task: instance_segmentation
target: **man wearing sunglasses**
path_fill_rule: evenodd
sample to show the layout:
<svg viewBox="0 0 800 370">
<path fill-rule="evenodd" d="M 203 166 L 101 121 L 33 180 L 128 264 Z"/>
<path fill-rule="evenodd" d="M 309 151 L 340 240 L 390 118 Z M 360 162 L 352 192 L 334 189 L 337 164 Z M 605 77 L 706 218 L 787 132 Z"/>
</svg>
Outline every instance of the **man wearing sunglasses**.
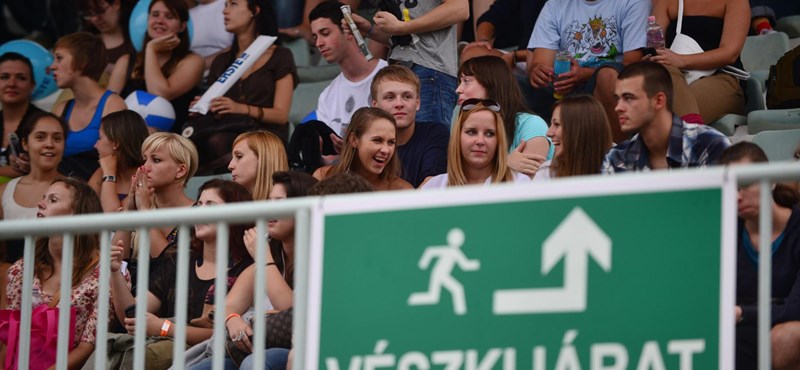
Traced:
<svg viewBox="0 0 800 370">
<path fill-rule="evenodd" d="M 619 124 L 624 133 L 635 134 L 630 140 L 617 144 L 607 154 L 603 164 L 603 173 L 611 173 L 631 171 L 643 171 L 673 168 L 702 167 L 716 164 L 723 151 L 730 146 L 730 141 L 725 135 L 708 126 L 686 123 L 672 112 L 672 84 L 670 75 L 666 68 L 656 62 L 638 62 L 625 67 L 619 75 L 615 89 L 614 98 L 616 102 L 615 110 L 619 117 Z"/>
<path fill-rule="evenodd" d="M 372 106 L 392 114 L 396 121 L 397 154 L 401 161 L 403 168 L 401 177 L 416 188 L 428 178 L 444 173 L 447 169 L 447 150 L 449 138 L 449 133 L 445 125 L 439 122 L 416 122 L 416 114 L 420 107 L 419 91 L 420 87 L 420 81 L 414 72 L 406 67 L 399 65 L 391 65 L 379 71 L 371 83 Z"/>
</svg>

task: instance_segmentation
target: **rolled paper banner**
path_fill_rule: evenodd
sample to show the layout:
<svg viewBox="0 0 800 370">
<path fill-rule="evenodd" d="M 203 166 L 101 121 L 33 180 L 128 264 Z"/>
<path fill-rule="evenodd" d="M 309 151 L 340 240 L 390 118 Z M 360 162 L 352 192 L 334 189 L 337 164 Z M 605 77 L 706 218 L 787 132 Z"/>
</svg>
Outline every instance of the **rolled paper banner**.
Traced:
<svg viewBox="0 0 800 370">
<path fill-rule="evenodd" d="M 210 101 L 225 94 L 242 75 L 245 71 L 249 69 L 255 62 L 277 39 L 275 36 L 266 36 L 262 35 L 257 37 L 251 45 L 225 70 L 200 98 L 196 104 L 189 108 L 189 111 L 204 114 L 208 113 L 209 109 Z"/>
</svg>

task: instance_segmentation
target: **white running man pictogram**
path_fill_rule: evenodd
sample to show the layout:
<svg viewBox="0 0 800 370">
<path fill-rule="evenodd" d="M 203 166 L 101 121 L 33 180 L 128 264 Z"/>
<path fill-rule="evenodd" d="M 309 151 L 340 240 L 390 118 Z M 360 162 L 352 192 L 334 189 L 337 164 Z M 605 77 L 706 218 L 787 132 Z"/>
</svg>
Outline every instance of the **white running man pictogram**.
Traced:
<svg viewBox="0 0 800 370">
<path fill-rule="evenodd" d="M 427 292 L 418 292 L 410 294 L 408 301 L 409 306 L 424 305 L 431 305 L 439 303 L 441 291 L 443 287 L 449 291 L 452 297 L 454 313 L 458 315 L 464 315 L 467 311 L 464 289 L 461 283 L 452 277 L 452 271 L 457 264 L 464 271 L 474 271 L 480 269 L 480 261 L 476 259 L 469 260 L 460 249 L 465 240 L 464 232 L 458 228 L 452 228 L 447 235 L 447 245 L 441 246 L 430 246 L 426 248 L 417 266 L 423 270 L 427 269 L 434 257 L 438 259 L 432 268 Z"/>
</svg>

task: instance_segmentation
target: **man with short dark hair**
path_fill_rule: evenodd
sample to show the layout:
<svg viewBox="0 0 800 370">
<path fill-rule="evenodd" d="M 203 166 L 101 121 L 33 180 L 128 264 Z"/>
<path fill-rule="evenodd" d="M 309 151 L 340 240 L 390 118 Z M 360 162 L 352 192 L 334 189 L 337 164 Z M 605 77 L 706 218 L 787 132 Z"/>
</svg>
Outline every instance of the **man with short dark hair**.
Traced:
<svg viewBox="0 0 800 370">
<path fill-rule="evenodd" d="M 670 75 L 666 68 L 655 62 L 638 62 L 626 66 L 618 76 L 614 94 L 615 110 L 619 117 L 619 123 L 623 133 L 635 134 L 631 139 L 613 147 L 606 156 L 603 165 L 603 173 L 609 173 L 674 168 L 699 167 L 716 164 L 720 155 L 730 144 L 729 139 L 709 126 L 685 123 L 672 112 L 672 84 Z"/>
<path fill-rule="evenodd" d="M 371 106 L 369 95 L 371 82 L 377 71 L 387 65 L 386 61 L 377 58 L 367 61 L 358 46 L 353 35 L 349 33 L 345 34 L 341 28 L 343 15 L 340 8 L 343 4 L 337 1 L 328 1 L 318 4 L 309 14 L 309 19 L 315 44 L 321 55 L 327 62 L 339 64 L 341 72 L 320 95 L 316 112 L 317 119 L 325 123 L 338 135 L 343 137 L 353 112 L 359 108 Z"/>
<path fill-rule="evenodd" d="M 372 105 L 393 115 L 396 121 L 397 154 L 402 163 L 403 169 L 401 177 L 416 188 L 427 178 L 446 172 L 447 167 L 447 149 L 449 138 L 449 133 L 444 123 L 434 122 L 416 122 L 416 114 L 420 107 L 420 81 L 414 72 L 406 67 L 399 65 L 391 65 L 379 71 L 374 78 L 371 85 Z"/>
</svg>

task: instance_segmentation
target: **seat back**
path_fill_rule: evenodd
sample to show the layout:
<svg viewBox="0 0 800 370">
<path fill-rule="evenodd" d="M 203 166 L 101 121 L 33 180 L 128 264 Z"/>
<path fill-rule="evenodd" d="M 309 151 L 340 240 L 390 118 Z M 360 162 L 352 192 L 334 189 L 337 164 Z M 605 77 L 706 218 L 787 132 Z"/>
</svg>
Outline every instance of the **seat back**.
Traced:
<svg viewBox="0 0 800 370">
<path fill-rule="evenodd" d="M 757 133 L 752 141 L 764 150 L 770 162 L 783 161 L 789 161 L 794 160 L 793 155 L 794 152 L 800 142 L 800 129 L 790 129 L 792 130 L 765 131 Z"/>
<path fill-rule="evenodd" d="M 740 56 L 745 69 L 750 72 L 762 70 L 769 70 L 770 66 L 776 63 L 778 59 L 790 49 L 789 40 L 788 36 L 782 32 L 775 32 L 766 35 L 748 36 L 745 42 Z"/>
</svg>

